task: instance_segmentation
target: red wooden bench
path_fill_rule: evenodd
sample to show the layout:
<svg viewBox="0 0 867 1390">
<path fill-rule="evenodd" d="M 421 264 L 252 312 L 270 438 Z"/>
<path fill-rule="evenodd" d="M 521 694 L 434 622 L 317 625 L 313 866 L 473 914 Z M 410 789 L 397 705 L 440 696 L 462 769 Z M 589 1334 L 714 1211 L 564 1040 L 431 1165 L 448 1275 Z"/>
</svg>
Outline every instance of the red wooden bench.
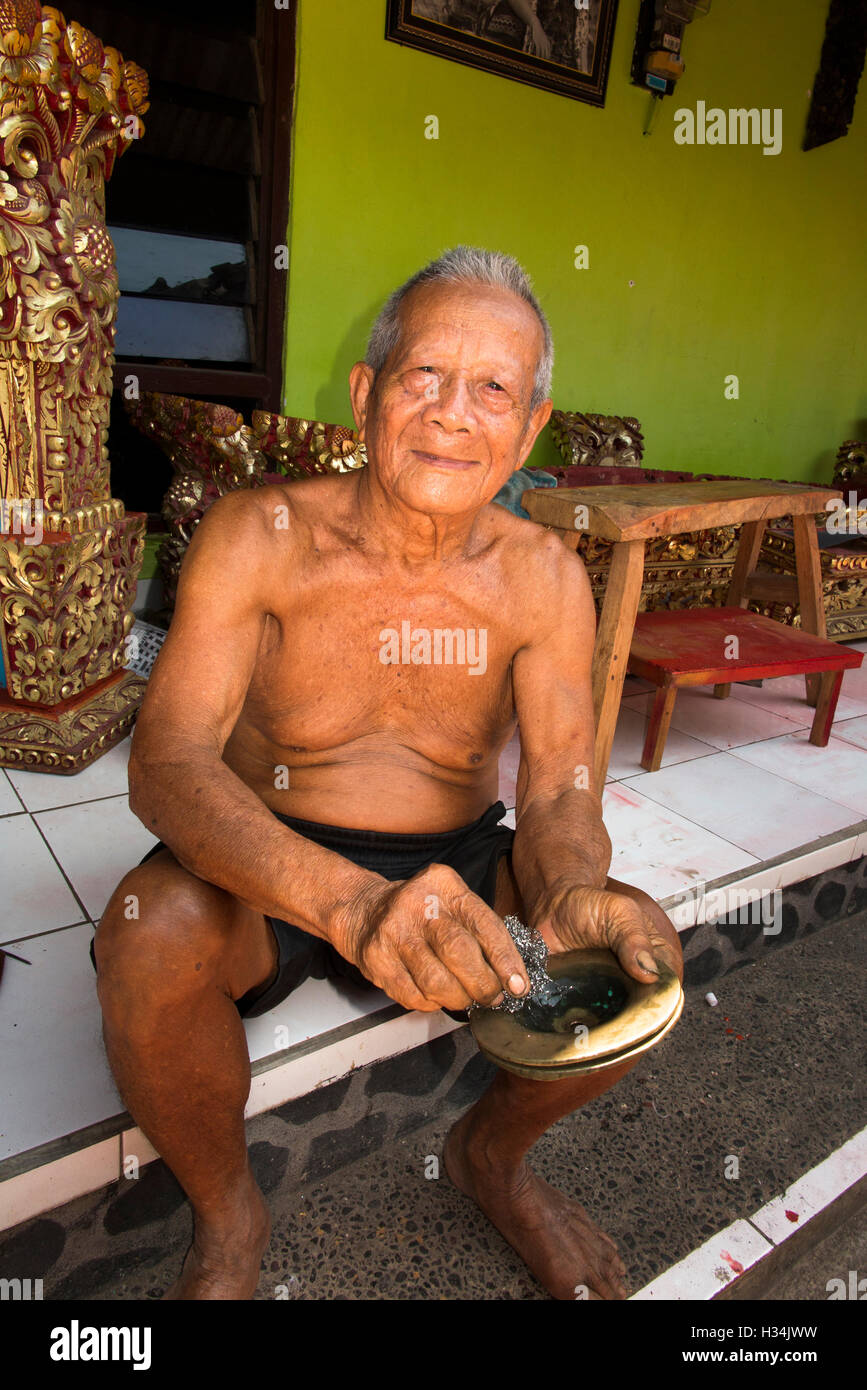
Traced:
<svg viewBox="0 0 867 1390">
<path fill-rule="evenodd" d="M 650 772 L 659 768 L 679 688 L 714 684 L 717 697 L 725 698 L 733 679 L 745 680 L 773 678 L 793 674 L 822 674 L 809 742 L 822 748 L 828 744 L 844 670 L 860 667 L 864 657 L 861 652 L 734 606 L 714 609 L 664 610 L 636 615 L 627 670 L 657 686 L 640 765 Z"/>
</svg>

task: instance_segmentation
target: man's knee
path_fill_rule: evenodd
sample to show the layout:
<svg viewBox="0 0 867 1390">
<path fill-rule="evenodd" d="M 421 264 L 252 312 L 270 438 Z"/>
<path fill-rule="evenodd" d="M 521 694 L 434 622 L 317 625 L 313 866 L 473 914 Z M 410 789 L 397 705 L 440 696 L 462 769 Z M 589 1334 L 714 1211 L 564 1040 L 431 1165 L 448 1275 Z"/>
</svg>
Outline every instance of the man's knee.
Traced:
<svg viewBox="0 0 867 1390">
<path fill-rule="evenodd" d="M 132 965 L 139 979 L 153 971 L 169 978 L 194 956 L 198 973 L 212 970 L 225 950 L 231 904 L 230 895 L 185 870 L 167 851 L 128 872 L 112 895 L 96 931 L 94 951 L 99 977 L 122 975 Z"/>
</svg>

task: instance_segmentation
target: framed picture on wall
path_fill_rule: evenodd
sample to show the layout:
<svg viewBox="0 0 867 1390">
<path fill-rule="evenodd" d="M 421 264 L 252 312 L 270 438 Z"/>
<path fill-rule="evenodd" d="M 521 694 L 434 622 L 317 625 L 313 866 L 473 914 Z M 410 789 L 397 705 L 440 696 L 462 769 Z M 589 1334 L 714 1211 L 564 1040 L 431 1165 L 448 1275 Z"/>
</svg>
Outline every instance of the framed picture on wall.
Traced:
<svg viewBox="0 0 867 1390">
<path fill-rule="evenodd" d="M 617 0 L 393 0 L 387 0 L 386 38 L 391 41 L 598 106 L 604 103 Z"/>
</svg>

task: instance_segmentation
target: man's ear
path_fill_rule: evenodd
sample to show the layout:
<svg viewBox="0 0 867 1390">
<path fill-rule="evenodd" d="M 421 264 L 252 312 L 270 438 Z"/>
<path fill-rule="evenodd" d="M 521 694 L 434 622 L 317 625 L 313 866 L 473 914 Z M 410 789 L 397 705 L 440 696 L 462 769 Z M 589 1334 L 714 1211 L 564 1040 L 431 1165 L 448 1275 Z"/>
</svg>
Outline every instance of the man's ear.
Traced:
<svg viewBox="0 0 867 1390">
<path fill-rule="evenodd" d="M 364 441 L 364 428 L 367 416 L 369 399 L 372 392 L 375 376 L 373 369 L 363 362 L 357 362 L 352 368 L 349 376 L 350 398 L 356 429 L 362 442 Z"/>
<path fill-rule="evenodd" d="M 528 458 L 539 435 L 549 420 L 553 407 L 553 401 L 549 399 L 540 404 L 530 415 L 520 450 L 520 460 L 515 470 L 516 471 L 522 467 Z"/>
</svg>

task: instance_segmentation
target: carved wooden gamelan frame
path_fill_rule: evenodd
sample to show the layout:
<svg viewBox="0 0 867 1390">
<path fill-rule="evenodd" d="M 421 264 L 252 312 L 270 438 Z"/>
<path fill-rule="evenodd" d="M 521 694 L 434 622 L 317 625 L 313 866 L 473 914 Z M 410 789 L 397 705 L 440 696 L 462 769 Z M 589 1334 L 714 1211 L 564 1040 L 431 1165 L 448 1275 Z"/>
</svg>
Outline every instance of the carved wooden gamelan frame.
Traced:
<svg viewBox="0 0 867 1390">
<path fill-rule="evenodd" d="M 0 691 L 0 765 L 71 774 L 98 757 L 129 731 L 145 688 L 143 680 L 124 671 L 126 636 L 134 622 L 130 609 L 144 546 L 145 516 L 129 513 L 110 494 L 107 436 L 118 286 L 113 246 L 105 224 L 104 188 L 116 157 L 143 134 L 148 85 L 144 71 L 57 10 L 33 0 L 0 0 L 0 498 L 0 643 L 6 684 Z M 28 535 L 21 520 L 30 508 Z"/>
</svg>

